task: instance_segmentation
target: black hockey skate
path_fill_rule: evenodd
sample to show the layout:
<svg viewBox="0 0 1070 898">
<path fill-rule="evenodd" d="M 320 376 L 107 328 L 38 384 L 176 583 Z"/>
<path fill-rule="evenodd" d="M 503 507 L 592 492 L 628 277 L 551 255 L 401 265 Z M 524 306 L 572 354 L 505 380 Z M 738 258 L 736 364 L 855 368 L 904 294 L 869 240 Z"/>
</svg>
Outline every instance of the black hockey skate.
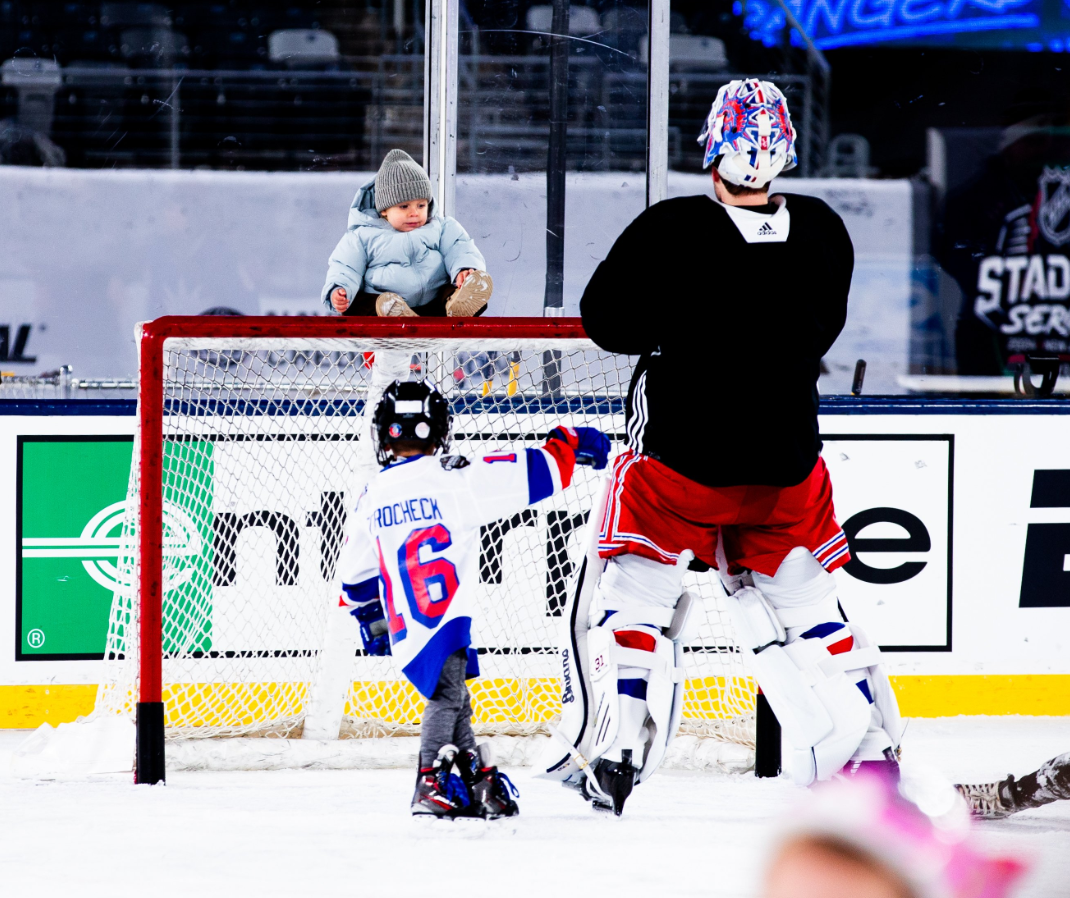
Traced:
<svg viewBox="0 0 1070 898">
<path fill-rule="evenodd" d="M 469 792 L 470 804 L 466 811 L 466 816 L 478 816 L 489 820 L 519 815 L 519 807 L 514 799 L 520 794 L 509 778 L 494 765 L 490 746 L 485 743 L 478 746 L 476 750 L 460 752 L 457 763 L 459 772 Z"/>
<path fill-rule="evenodd" d="M 458 776 L 450 777 L 457 750 L 454 745 L 445 745 L 439 752 L 434 764 L 428 768 L 419 768 L 416 787 L 411 807 L 411 811 L 414 816 L 424 815 L 452 819 L 458 816 L 465 815 L 470 804 L 464 785 Z"/>
<path fill-rule="evenodd" d="M 584 797 L 591 801 L 593 807 L 600 810 L 612 810 L 616 816 L 621 816 L 625 802 L 633 789 L 638 772 L 632 764 L 632 754 L 630 750 L 623 750 L 621 763 L 600 759 L 594 764 L 593 772 L 599 787 L 604 795 L 590 789 L 585 780 L 583 790 Z"/>
</svg>

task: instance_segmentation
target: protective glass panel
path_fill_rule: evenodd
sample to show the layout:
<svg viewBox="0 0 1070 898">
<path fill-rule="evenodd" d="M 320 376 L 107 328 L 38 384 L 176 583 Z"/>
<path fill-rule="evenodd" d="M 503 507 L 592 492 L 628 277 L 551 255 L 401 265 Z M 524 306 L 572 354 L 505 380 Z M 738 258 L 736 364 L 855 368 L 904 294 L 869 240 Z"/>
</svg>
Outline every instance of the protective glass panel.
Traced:
<svg viewBox="0 0 1070 898">
<path fill-rule="evenodd" d="M 670 124 L 692 140 L 719 84 L 741 72 L 771 78 L 785 90 L 799 137 L 799 168 L 776 181 L 774 191 L 810 193 L 825 200 L 843 217 L 856 247 L 856 266 L 847 326 L 825 361 L 823 393 L 850 391 L 857 359 L 868 361 L 863 393 L 1006 396 L 1030 394 L 1062 371 L 1054 393 L 1070 390 L 1070 307 L 1067 182 L 1066 96 L 1070 70 L 1065 66 L 1067 13 L 1063 5 L 1032 0 L 932 5 L 919 17 L 909 4 L 891 3 L 877 16 L 864 4 L 832 6 L 819 0 L 748 0 L 717 4 L 672 0 Z M 700 156 L 686 153 L 679 160 L 670 153 L 671 169 L 696 172 Z M 1033 380 L 1021 377 L 1027 365 Z"/>
<path fill-rule="evenodd" d="M 579 298 L 591 274 L 620 232 L 645 207 L 646 105 L 646 69 L 640 46 L 647 19 L 646 7 L 613 2 L 593 6 L 570 5 L 566 62 L 555 69 L 552 52 L 553 8 L 550 4 L 521 5 L 484 2 L 470 5 L 462 24 L 458 104 L 457 211 L 461 221 L 478 239 L 496 283 L 495 314 L 542 315 L 544 304 L 563 305 L 564 315 L 577 315 Z M 561 94 L 560 144 L 551 141 L 555 77 Z M 565 170 L 563 190 L 553 186 L 546 173 Z M 563 262 L 556 246 L 563 240 Z M 552 146 L 562 148 L 551 160 Z"/>
</svg>

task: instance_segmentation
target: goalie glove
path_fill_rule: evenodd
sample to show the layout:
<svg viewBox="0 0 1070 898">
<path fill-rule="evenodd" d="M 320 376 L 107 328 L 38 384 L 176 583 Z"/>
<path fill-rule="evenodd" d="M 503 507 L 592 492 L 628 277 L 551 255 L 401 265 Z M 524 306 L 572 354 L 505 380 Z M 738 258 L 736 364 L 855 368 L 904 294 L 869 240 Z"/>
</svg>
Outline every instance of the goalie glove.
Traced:
<svg viewBox="0 0 1070 898">
<path fill-rule="evenodd" d="M 547 440 L 559 440 L 569 446 L 574 452 L 576 465 L 592 465 L 597 471 L 606 468 L 611 444 L 609 438 L 595 427 L 570 427 L 559 425 L 549 433 Z"/>
</svg>

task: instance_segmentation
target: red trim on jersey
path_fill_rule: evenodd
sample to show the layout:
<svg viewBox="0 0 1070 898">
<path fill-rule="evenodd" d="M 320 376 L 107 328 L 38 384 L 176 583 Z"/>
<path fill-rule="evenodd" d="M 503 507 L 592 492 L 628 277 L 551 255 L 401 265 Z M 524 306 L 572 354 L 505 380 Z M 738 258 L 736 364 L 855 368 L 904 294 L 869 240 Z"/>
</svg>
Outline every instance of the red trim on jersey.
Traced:
<svg viewBox="0 0 1070 898">
<path fill-rule="evenodd" d="M 571 482 L 575 465 L 575 450 L 561 440 L 551 439 L 541 448 L 553 458 L 559 471 L 562 488 L 567 488 Z"/>
</svg>

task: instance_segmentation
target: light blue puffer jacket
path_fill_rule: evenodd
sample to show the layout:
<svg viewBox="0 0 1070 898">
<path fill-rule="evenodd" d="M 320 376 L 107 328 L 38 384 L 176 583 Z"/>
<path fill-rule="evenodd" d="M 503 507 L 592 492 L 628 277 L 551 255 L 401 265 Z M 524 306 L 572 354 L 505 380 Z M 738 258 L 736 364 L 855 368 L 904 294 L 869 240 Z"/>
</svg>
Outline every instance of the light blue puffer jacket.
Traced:
<svg viewBox="0 0 1070 898">
<path fill-rule="evenodd" d="M 403 297 L 410 306 L 415 308 L 430 302 L 442 286 L 454 280 L 459 272 L 465 269 L 485 270 L 486 263 L 471 237 L 455 219 L 439 215 L 431 202 L 427 224 L 413 231 L 403 232 L 395 229 L 376 212 L 374 199 L 374 180 L 358 190 L 350 209 L 348 229 L 331 254 L 321 299 L 330 310 L 330 294 L 335 286 L 344 287 L 351 303 L 360 290 L 371 293 L 394 292 Z"/>
</svg>

